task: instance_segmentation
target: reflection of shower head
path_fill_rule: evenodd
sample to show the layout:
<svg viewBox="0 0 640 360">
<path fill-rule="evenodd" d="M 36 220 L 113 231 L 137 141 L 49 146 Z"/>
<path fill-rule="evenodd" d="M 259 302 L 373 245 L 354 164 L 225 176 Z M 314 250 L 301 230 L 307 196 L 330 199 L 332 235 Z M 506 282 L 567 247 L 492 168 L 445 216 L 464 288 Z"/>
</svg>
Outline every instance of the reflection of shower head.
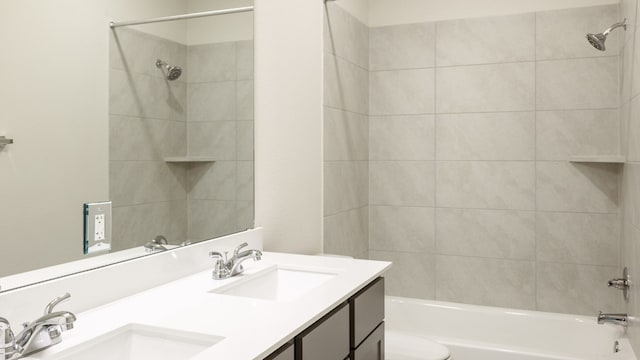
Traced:
<svg viewBox="0 0 640 360">
<path fill-rule="evenodd" d="M 626 32 L 627 25 L 626 22 L 626 17 L 623 21 L 615 24 L 601 33 L 596 34 L 588 33 L 586 36 L 587 39 L 592 46 L 598 50 L 602 51 L 606 51 L 605 42 L 607 37 L 611 31 L 619 27 L 623 27 Z"/>
<path fill-rule="evenodd" d="M 159 68 L 165 67 L 167 71 L 166 78 L 171 81 L 178 79 L 181 75 L 182 71 L 181 67 L 177 66 L 174 66 L 170 65 L 163 61 L 157 58 L 156 65 Z"/>
</svg>

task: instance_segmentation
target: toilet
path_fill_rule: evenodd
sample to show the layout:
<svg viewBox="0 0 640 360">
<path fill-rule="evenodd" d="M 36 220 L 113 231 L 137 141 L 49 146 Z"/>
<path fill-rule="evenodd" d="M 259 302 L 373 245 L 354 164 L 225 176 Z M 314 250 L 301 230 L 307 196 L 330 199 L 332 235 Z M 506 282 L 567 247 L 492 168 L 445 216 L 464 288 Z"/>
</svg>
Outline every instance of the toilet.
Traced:
<svg viewBox="0 0 640 360">
<path fill-rule="evenodd" d="M 434 341 L 426 338 L 409 334 L 396 332 L 391 330 L 385 330 L 385 356 L 386 360 L 453 360 L 449 351 L 445 346 Z"/>
</svg>

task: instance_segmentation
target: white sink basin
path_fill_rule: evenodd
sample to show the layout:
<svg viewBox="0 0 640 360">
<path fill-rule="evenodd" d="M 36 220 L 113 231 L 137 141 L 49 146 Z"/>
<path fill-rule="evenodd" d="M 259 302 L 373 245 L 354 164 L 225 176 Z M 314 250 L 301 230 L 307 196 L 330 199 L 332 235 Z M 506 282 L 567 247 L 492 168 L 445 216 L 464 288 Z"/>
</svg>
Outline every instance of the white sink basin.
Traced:
<svg viewBox="0 0 640 360">
<path fill-rule="evenodd" d="M 324 283 L 334 277 L 336 273 L 320 272 L 316 271 L 285 268 L 274 266 L 253 275 L 248 275 L 229 285 L 209 291 L 212 293 L 243 297 L 255 298 L 260 299 L 283 302 L 290 301 L 306 293 Z"/>
<path fill-rule="evenodd" d="M 129 324 L 104 335 L 64 351 L 54 359 L 58 360 L 144 360 L 164 360 L 187 359 L 214 345 L 224 339 L 220 337 L 146 326 L 135 324 Z"/>
</svg>

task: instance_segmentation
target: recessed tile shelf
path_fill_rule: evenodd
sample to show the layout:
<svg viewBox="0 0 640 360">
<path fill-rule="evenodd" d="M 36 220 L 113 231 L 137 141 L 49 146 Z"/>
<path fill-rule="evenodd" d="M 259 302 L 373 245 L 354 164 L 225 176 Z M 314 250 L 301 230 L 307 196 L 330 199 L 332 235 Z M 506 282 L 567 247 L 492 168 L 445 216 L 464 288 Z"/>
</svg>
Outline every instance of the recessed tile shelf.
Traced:
<svg viewBox="0 0 640 360">
<path fill-rule="evenodd" d="M 180 156 L 178 157 L 168 157 L 164 158 L 164 161 L 168 163 L 197 163 L 214 162 L 217 160 L 212 157 L 208 157 L 186 156 Z"/>
<path fill-rule="evenodd" d="M 620 155 L 577 155 L 575 156 L 570 156 L 569 161 L 579 163 L 612 163 L 621 164 L 625 162 L 625 157 Z"/>
</svg>

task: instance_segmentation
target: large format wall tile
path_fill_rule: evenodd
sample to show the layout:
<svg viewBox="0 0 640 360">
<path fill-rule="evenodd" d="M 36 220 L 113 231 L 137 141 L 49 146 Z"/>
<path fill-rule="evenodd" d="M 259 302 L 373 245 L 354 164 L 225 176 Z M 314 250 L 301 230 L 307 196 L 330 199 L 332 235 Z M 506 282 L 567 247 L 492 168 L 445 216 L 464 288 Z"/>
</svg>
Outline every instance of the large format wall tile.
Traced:
<svg viewBox="0 0 640 360">
<path fill-rule="evenodd" d="M 436 63 L 439 67 L 444 66 L 495 63 L 523 61 L 533 61 L 535 56 L 535 42 L 534 38 L 535 18 L 533 12 L 528 14 L 470 19 L 466 19 L 437 22 Z"/>
<path fill-rule="evenodd" d="M 607 5 L 605 6 L 588 7 L 540 12 L 536 13 L 536 56 L 539 60 L 607 56 L 617 53 L 619 36 L 624 32 L 617 31 L 610 34 L 606 41 L 607 52 L 601 52 L 592 47 L 585 38 L 585 33 L 598 33 L 619 21 L 617 5 Z"/>
<path fill-rule="evenodd" d="M 613 291 L 605 286 L 607 281 L 619 274 L 617 267 L 549 263 L 539 262 L 537 268 L 537 289 L 536 293 L 538 310 L 544 311 L 590 315 L 591 316 L 597 315 L 598 311 L 609 312 L 619 312 L 619 291 Z"/>
<path fill-rule="evenodd" d="M 371 28 L 370 33 L 370 70 L 384 70 L 425 68 L 434 67 L 435 63 L 434 53 L 435 49 L 435 25 L 432 23 L 415 24 L 391 26 Z"/>
<path fill-rule="evenodd" d="M 324 253 L 351 256 L 358 258 L 368 258 L 368 237 L 369 232 L 368 209 L 366 206 L 329 216 L 324 218 Z"/>
<path fill-rule="evenodd" d="M 156 66 L 156 61 L 160 59 L 172 65 L 180 66 L 186 72 L 187 47 L 181 44 L 136 30 L 128 28 L 118 28 L 111 31 L 110 36 L 110 52 L 109 64 L 111 69 L 123 70 L 129 73 L 143 74 L 159 78 L 163 78 L 167 72 Z M 186 78 L 183 71 L 183 76 L 176 81 L 184 82 Z"/>
<path fill-rule="evenodd" d="M 247 80 L 245 81 L 238 81 L 236 84 L 236 89 L 237 93 L 236 98 L 236 120 L 254 120 L 254 82 L 251 80 Z"/>
<path fill-rule="evenodd" d="M 531 112 L 516 112 L 512 113 L 492 113 L 436 115 L 437 148 L 436 153 L 438 160 L 534 160 L 535 136 L 535 114 Z"/>
<path fill-rule="evenodd" d="M 510 259 L 535 260 L 535 213 L 531 212 L 504 210 L 482 210 L 437 208 L 436 213 L 436 239 L 437 253 L 442 254 L 487 257 Z"/>
<path fill-rule="evenodd" d="M 369 122 L 367 116 L 327 107 L 324 107 L 324 161 L 343 160 L 368 160 L 369 138 Z"/>
<path fill-rule="evenodd" d="M 640 96 L 637 96 L 632 99 L 628 107 L 628 113 L 627 134 L 624 135 L 628 137 L 627 144 L 627 149 L 626 153 L 628 161 L 636 162 L 640 161 Z"/>
<path fill-rule="evenodd" d="M 435 289 L 436 273 L 435 275 L 436 261 L 435 256 L 422 253 L 392 252 L 376 251 L 370 250 L 369 255 L 372 260 L 390 261 L 394 264 L 390 270 L 385 274 L 386 295 L 431 299 L 435 299 Z"/>
<path fill-rule="evenodd" d="M 188 171 L 189 199 L 229 200 L 236 200 L 237 170 L 237 166 L 235 161 L 217 161 L 213 163 L 207 163 L 191 166 Z"/>
<path fill-rule="evenodd" d="M 536 101 L 538 110 L 560 110 L 618 108 L 618 62 L 616 57 L 605 57 L 603 58 L 595 58 L 564 60 L 543 61 L 537 63 L 536 78 Z"/>
<path fill-rule="evenodd" d="M 236 125 L 237 125 L 237 160 L 250 161 L 254 159 L 254 121 L 238 121 Z"/>
<path fill-rule="evenodd" d="M 437 68 L 436 83 L 436 108 L 438 113 L 482 112 L 501 111 L 516 111 L 533 110 L 535 106 L 535 66 L 533 62 L 526 62 L 522 63 L 513 63 L 442 68 Z"/>
<path fill-rule="evenodd" d="M 329 54 L 325 54 L 324 69 L 324 104 L 331 107 L 350 111 L 362 114 L 368 114 L 369 100 L 367 95 L 369 86 L 369 76 L 367 71 L 357 66 L 338 57 Z"/>
<path fill-rule="evenodd" d="M 383 116 L 370 117 L 370 143 L 369 147 L 370 151 L 370 158 L 373 160 L 434 160 L 434 144 L 435 138 L 434 119 L 434 115 L 416 115 L 414 116 Z"/>
<path fill-rule="evenodd" d="M 110 176 L 109 191 L 110 197 L 113 202 L 114 207 L 121 206 L 164 201 L 186 199 L 187 178 L 185 168 L 178 165 L 170 165 L 164 162 L 138 161 L 110 161 Z M 144 181 L 132 181 L 132 179 L 144 179 Z"/>
<path fill-rule="evenodd" d="M 165 157 L 186 155 L 186 123 L 177 121 L 152 119 L 147 119 L 132 117 L 112 115 L 109 122 L 110 160 L 161 160 Z"/>
<path fill-rule="evenodd" d="M 235 121 L 216 121 L 214 122 L 189 122 L 187 127 L 188 141 L 188 154 L 192 156 L 203 156 L 212 157 L 218 160 L 236 160 L 236 131 L 237 125 Z"/>
<path fill-rule="evenodd" d="M 211 82 L 207 83 L 188 83 L 188 116 L 189 122 L 212 121 L 227 121 L 236 119 L 236 99 L 237 97 L 236 82 Z"/>
<path fill-rule="evenodd" d="M 369 64 L 369 28 L 353 16 L 339 7 L 336 3 L 327 2 L 325 6 L 326 10 L 324 18 L 324 51 L 333 54 L 359 66 L 368 70 Z"/>
<path fill-rule="evenodd" d="M 619 218 L 617 214 L 595 214 L 538 212 L 536 217 L 537 259 L 541 261 L 584 264 L 617 266 L 619 262 L 620 247 Z"/>
<path fill-rule="evenodd" d="M 244 41 L 240 41 L 236 43 L 236 80 L 248 80 L 254 78 L 254 44 L 253 40 L 246 40 Z"/>
<path fill-rule="evenodd" d="M 615 155 L 619 153 L 620 133 L 619 127 L 618 110 L 577 110 L 573 111 L 541 111 L 536 113 L 536 160 L 568 160 L 571 155 Z"/>
<path fill-rule="evenodd" d="M 371 226 L 369 248 L 373 250 L 415 252 L 435 252 L 434 216 L 434 208 L 416 207 L 382 206 L 370 206 L 370 213 Z"/>
<path fill-rule="evenodd" d="M 433 162 L 423 161 L 372 161 L 370 164 L 370 180 L 369 203 L 373 205 L 390 205 L 421 206 L 434 207 L 434 167 Z"/>
<path fill-rule="evenodd" d="M 112 250 L 116 251 L 130 249 L 133 247 L 142 246 L 158 235 L 164 235 L 170 244 L 174 245 L 178 245 L 187 240 L 187 200 L 177 200 L 179 201 L 160 202 L 145 204 L 117 207 L 113 207 L 113 223 Z"/>
<path fill-rule="evenodd" d="M 370 115 L 396 115 L 425 114 L 434 113 L 434 69 L 420 69 L 417 70 L 379 71 L 370 73 Z"/>
<path fill-rule="evenodd" d="M 254 161 L 237 161 L 237 175 L 236 198 L 237 201 L 243 201 L 252 202 L 254 199 L 255 182 L 254 175 Z"/>
<path fill-rule="evenodd" d="M 121 115 L 150 118 L 183 121 L 186 113 L 186 85 L 181 82 L 168 82 L 163 79 L 146 75 L 130 74 L 120 70 L 110 70 L 109 99 L 109 112 L 113 115 Z"/>
<path fill-rule="evenodd" d="M 236 201 L 199 200 L 189 200 L 189 224 L 188 224 L 189 238 L 193 241 L 199 241 L 213 238 L 233 233 L 239 230 L 238 226 L 236 205 Z"/>
<path fill-rule="evenodd" d="M 188 51 L 188 81 L 192 83 L 218 81 L 225 81 L 236 80 L 236 42 L 229 42 L 227 43 L 219 43 L 189 46 Z"/>
<path fill-rule="evenodd" d="M 334 214 L 348 210 L 361 207 L 366 205 L 368 201 L 368 172 L 369 170 L 367 161 L 337 161 L 333 162 L 324 161 L 324 212 L 325 216 Z"/>
<path fill-rule="evenodd" d="M 618 210 L 618 197 L 617 166 L 613 164 L 582 164 L 563 162 L 538 162 L 536 168 L 536 193 L 538 210 L 590 212 L 612 213 Z"/>
<path fill-rule="evenodd" d="M 453 162 L 436 162 L 436 195 L 438 207 L 473 208 L 504 209 L 531 210 L 535 208 L 535 191 L 534 175 L 535 171 L 533 162 L 519 162 L 453 161 Z"/>
<path fill-rule="evenodd" d="M 437 263 L 436 300 L 451 301 L 484 305 L 526 309 L 535 309 L 535 262 L 525 261 L 437 255 Z"/>
</svg>

